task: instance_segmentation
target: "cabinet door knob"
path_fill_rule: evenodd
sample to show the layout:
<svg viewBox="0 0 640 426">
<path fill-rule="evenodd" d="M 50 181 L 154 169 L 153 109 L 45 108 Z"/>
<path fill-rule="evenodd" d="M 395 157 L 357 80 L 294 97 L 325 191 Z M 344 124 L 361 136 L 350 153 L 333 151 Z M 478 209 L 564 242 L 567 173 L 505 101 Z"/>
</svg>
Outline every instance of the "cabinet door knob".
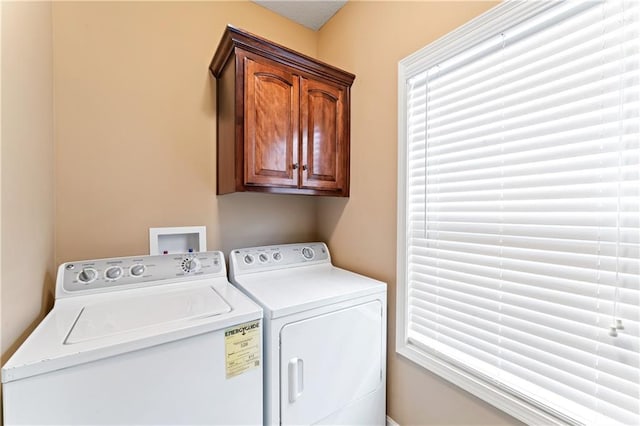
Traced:
<svg viewBox="0 0 640 426">
<path fill-rule="evenodd" d="M 303 165 L 302 170 L 306 171 L 307 169 L 307 165 Z"/>
<path fill-rule="evenodd" d="M 297 169 L 299 166 L 299 164 L 298 163 L 294 163 L 292 166 L 293 170 Z"/>
</svg>

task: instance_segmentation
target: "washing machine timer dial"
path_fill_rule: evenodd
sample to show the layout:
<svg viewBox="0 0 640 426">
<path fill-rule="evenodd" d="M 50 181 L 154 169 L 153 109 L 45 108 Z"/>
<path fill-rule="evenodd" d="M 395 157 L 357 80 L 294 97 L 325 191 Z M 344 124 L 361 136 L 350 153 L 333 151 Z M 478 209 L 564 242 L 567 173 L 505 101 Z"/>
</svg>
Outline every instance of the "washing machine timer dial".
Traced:
<svg viewBox="0 0 640 426">
<path fill-rule="evenodd" d="M 183 271 L 187 273 L 190 273 L 199 271 L 201 267 L 201 264 L 199 260 L 195 258 L 189 257 L 184 259 L 183 258 L 181 265 Z"/>
</svg>

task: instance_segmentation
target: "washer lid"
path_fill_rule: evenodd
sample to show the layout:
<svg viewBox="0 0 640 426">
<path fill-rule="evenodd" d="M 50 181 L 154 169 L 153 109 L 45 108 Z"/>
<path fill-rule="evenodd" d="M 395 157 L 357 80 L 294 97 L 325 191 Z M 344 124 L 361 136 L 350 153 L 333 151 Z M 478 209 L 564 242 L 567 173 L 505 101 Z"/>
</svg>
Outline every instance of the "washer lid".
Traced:
<svg viewBox="0 0 640 426">
<path fill-rule="evenodd" d="M 122 333 L 150 326 L 182 320 L 210 317 L 231 311 L 231 307 L 216 293 L 212 287 L 198 287 L 187 291 L 183 290 L 143 295 L 116 300 L 102 301 L 86 305 L 82 310 L 77 320 L 64 342 L 66 344 L 72 344 Z"/>
<path fill-rule="evenodd" d="M 220 332 L 243 323 L 262 319 L 262 309 L 222 277 L 210 280 L 177 282 L 162 289 L 156 287 L 135 289 L 109 294 L 96 294 L 58 299 L 52 310 L 4 365 L 1 373 L 2 383 L 9 382 L 135 351 L 158 346 L 162 344 L 212 332 Z"/>
</svg>

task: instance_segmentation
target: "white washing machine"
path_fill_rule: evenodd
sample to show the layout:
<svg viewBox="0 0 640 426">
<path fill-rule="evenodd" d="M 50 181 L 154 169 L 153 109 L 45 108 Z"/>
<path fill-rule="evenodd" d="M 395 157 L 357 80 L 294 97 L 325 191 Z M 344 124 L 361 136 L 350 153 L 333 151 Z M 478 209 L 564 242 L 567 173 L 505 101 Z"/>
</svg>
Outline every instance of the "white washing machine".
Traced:
<svg viewBox="0 0 640 426">
<path fill-rule="evenodd" d="M 384 425 L 386 417 L 386 284 L 333 266 L 325 243 L 309 243 L 258 247 L 232 250 L 230 260 L 230 280 L 264 308 L 265 403 L 265 424 L 272 425 L 349 424 Z"/>
<path fill-rule="evenodd" d="M 206 425 L 262 424 L 263 415 L 262 374 L 261 308 L 228 282 L 224 258 L 220 251 L 180 255 L 129 257 L 64 263 L 58 269 L 55 307 L 2 368 L 4 415 L 5 425 L 30 424 L 88 425 L 141 424 Z"/>
</svg>

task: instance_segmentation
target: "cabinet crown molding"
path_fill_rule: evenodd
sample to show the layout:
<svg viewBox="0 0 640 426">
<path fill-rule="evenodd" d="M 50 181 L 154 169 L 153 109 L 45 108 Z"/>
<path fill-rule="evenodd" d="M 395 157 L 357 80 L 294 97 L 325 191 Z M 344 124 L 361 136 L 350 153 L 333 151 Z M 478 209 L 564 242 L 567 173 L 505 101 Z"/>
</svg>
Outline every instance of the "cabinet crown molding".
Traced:
<svg viewBox="0 0 640 426">
<path fill-rule="evenodd" d="M 321 78 L 331 80 L 344 85 L 351 86 L 355 78 L 353 74 L 298 52 L 241 29 L 228 25 L 225 30 L 211 62 L 209 68 L 214 77 L 219 78 L 224 66 L 236 48 L 257 54 L 306 73 L 315 75 Z"/>
</svg>

